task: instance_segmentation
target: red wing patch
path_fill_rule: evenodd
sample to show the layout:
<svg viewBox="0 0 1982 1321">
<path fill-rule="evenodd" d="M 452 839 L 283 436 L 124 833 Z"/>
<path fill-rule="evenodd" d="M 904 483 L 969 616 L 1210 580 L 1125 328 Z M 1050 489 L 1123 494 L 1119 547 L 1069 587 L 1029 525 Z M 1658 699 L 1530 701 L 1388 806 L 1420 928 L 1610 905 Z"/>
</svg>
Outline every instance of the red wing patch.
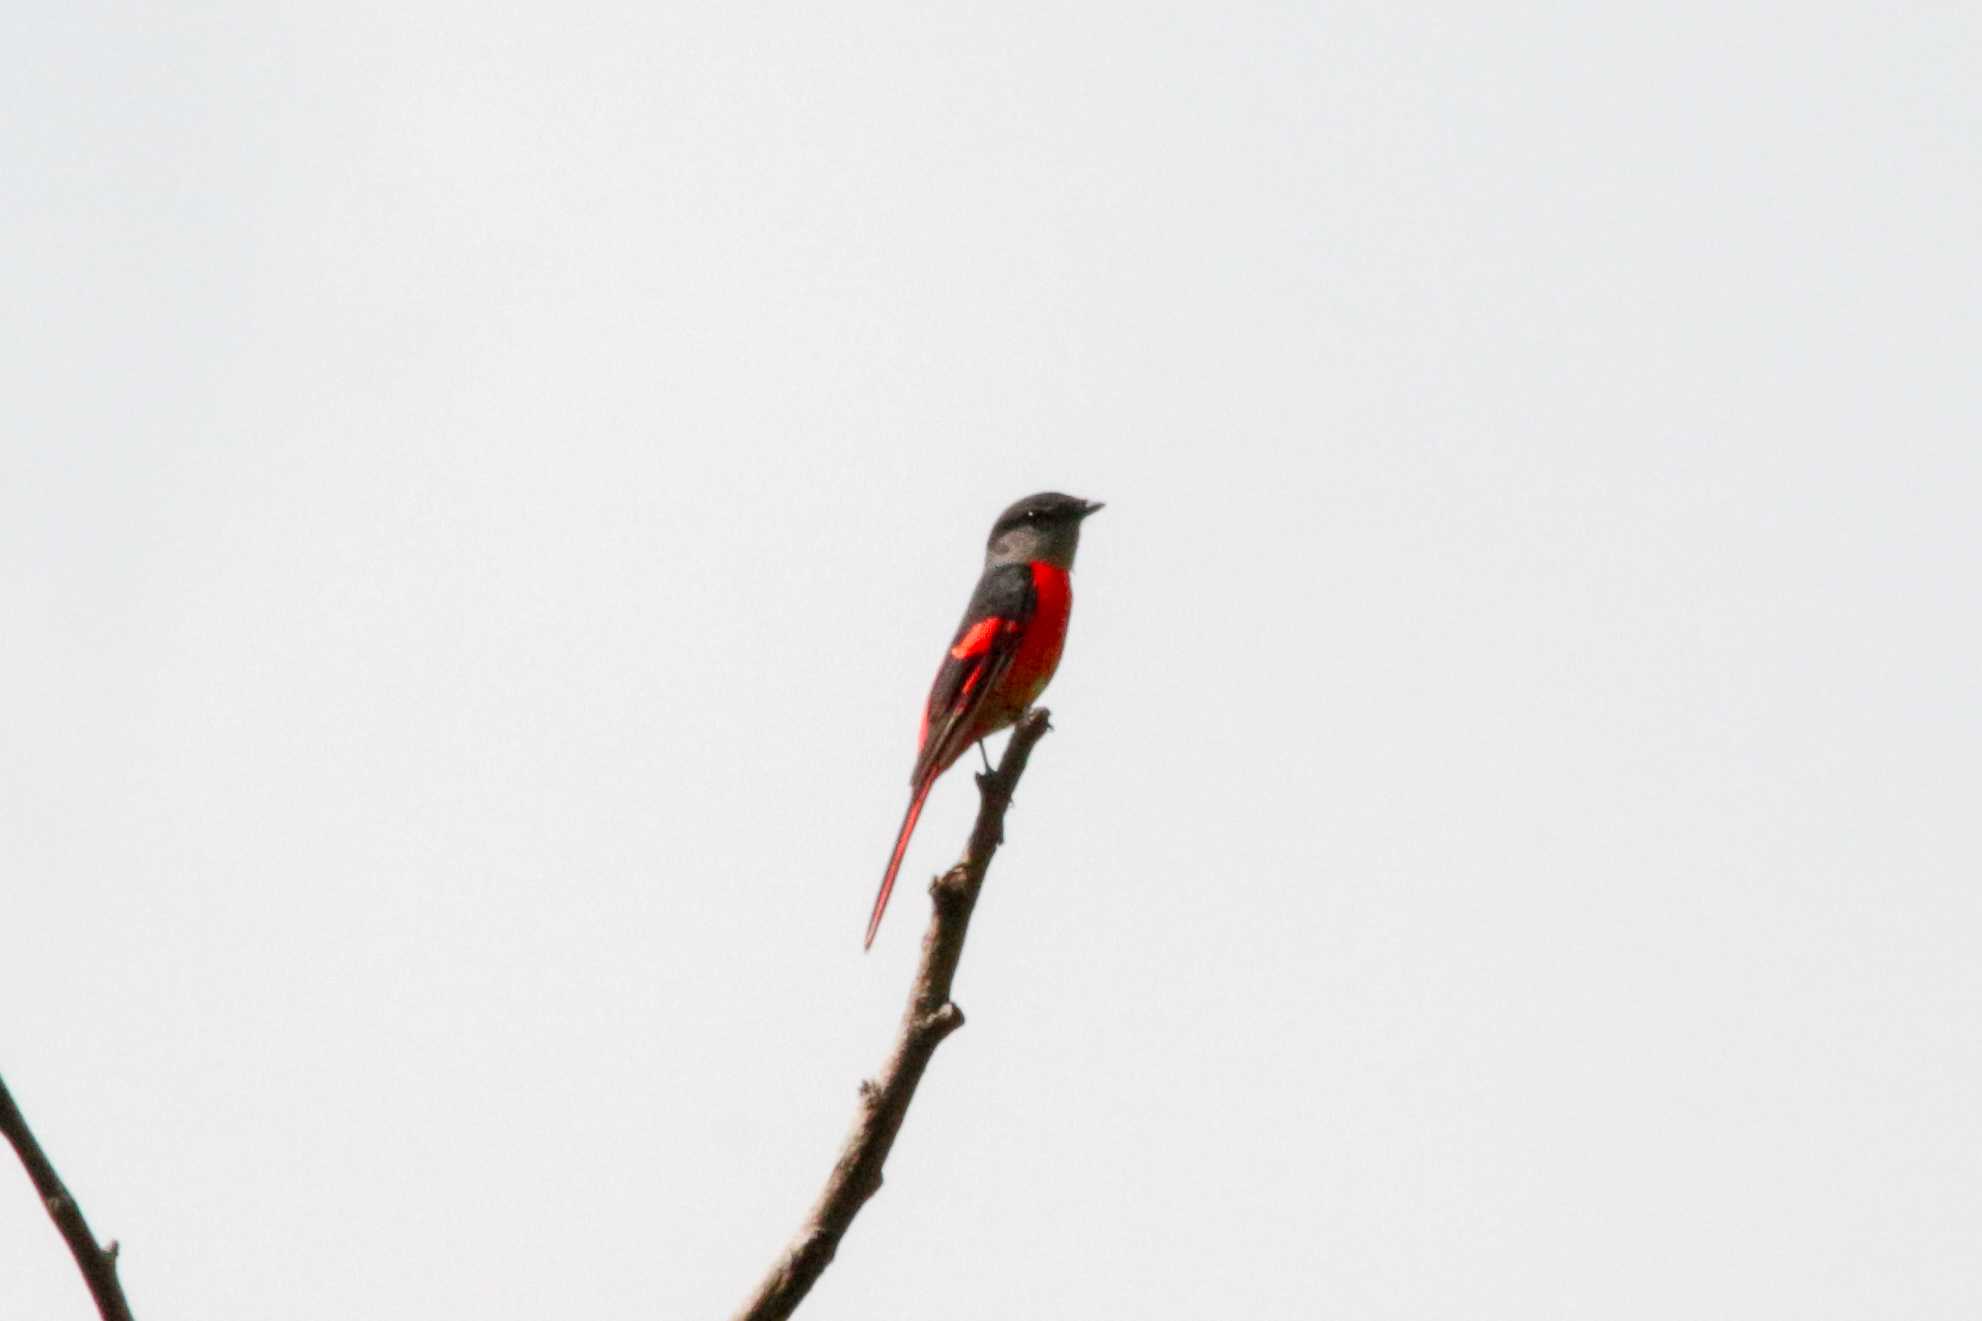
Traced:
<svg viewBox="0 0 1982 1321">
<path fill-rule="evenodd" d="M 918 789 L 954 761 L 962 749 L 986 731 L 979 728 L 980 707 L 998 690 L 1028 634 L 1028 622 L 1035 612 L 1035 577 L 1027 564 L 1007 564 L 987 568 L 979 581 L 925 699 L 918 734 L 918 754 L 910 785 Z"/>
<path fill-rule="evenodd" d="M 1000 631 L 1009 631 L 1017 627 L 1014 621 L 992 616 L 978 620 L 960 637 L 950 650 L 950 656 L 956 660 L 963 661 L 987 651 Z"/>
<path fill-rule="evenodd" d="M 963 675 L 951 699 L 953 712 L 967 707 L 974 691 L 992 668 L 993 648 L 1002 640 L 1020 632 L 1021 625 L 1015 620 L 992 616 L 979 620 L 969 628 L 951 649 L 949 655 Z M 929 713 L 925 708 L 923 728 L 919 736 L 919 746 L 926 744 Z"/>
<path fill-rule="evenodd" d="M 987 616 L 975 622 L 963 632 L 951 649 L 929 703 L 924 706 L 916 745 L 920 751 L 927 747 L 933 707 L 940 700 L 946 707 L 937 717 L 948 716 L 967 704 L 972 693 L 985 676 L 995 643 L 1001 638 L 1017 633 L 1021 626 L 1018 621 L 998 616 Z M 941 696 L 946 676 L 953 686 L 948 694 Z"/>
</svg>

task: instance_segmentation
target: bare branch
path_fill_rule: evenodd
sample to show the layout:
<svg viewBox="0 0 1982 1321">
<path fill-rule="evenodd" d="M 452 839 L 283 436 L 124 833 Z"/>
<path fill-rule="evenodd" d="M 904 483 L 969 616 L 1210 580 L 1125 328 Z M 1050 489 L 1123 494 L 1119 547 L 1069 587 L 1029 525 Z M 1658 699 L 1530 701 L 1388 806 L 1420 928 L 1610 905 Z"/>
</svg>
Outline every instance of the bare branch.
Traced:
<svg viewBox="0 0 1982 1321">
<path fill-rule="evenodd" d="M 924 939 L 921 959 L 893 1050 L 878 1079 L 862 1082 L 860 1106 L 854 1124 L 821 1194 L 794 1237 L 734 1321 L 779 1321 L 790 1316 L 831 1260 L 855 1215 L 882 1184 L 882 1169 L 923 1074 L 937 1046 L 965 1020 L 949 996 L 972 913 L 992 857 L 1002 841 L 1005 815 L 1033 748 L 1049 729 L 1048 711 L 1035 708 L 1019 721 L 995 772 L 977 776 L 982 802 L 962 859 L 931 884 L 933 914 Z"/>
<path fill-rule="evenodd" d="M 45 1207 L 68 1246 L 92 1294 L 102 1321 L 132 1321 L 132 1314 L 115 1271 L 119 1246 L 114 1242 L 100 1247 L 90 1230 L 81 1209 L 60 1178 L 37 1141 L 4 1082 L 0 1078 L 0 1131 L 14 1147 Z"/>
</svg>

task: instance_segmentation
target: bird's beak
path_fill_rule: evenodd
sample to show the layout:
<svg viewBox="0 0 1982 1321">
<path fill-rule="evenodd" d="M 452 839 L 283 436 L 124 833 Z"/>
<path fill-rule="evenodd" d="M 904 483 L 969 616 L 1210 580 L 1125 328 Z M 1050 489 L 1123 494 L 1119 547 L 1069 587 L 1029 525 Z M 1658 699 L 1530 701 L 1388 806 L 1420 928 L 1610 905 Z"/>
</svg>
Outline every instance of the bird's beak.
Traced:
<svg viewBox="0 0 1982 1321">
<path fill-rule="evenodd" d="M 1087 501 L 1080 515 L 1082 519 L 1098 512 L 1105 507 L 1103 502 L 1095 501 Z"/>
</svg>

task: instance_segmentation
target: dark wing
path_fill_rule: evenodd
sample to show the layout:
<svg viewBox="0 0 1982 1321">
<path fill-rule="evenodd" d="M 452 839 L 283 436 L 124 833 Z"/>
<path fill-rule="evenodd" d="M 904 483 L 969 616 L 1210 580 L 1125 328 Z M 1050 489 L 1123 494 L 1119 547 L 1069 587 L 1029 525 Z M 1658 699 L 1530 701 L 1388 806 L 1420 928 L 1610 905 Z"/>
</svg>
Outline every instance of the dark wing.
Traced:
<svg viewBox="0 0 1982 1321">
<path fill-rule="evenodd" d="M 976 723 L 973 717 L 1012 659 L 1037 603 L 1031 572 L 1025 564 L 1010 564 L 988 570 L 980 580 L 931 688 L 924 714 L 918 756 L 910 783 L 916 787 L 954 761 L 968 747 Z"/>
</svg>

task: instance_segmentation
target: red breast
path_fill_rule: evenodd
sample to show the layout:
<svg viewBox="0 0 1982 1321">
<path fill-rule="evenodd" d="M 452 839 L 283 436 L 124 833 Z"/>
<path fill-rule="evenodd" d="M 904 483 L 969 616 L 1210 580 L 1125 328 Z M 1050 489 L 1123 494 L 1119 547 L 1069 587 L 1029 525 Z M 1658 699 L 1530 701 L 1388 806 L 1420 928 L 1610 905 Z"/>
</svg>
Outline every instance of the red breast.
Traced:
<svg viewBox="0 0 1982 1321">
<path fill-rule="evenodd" d="M 1052 678 L 1060 659 L 1066 635 L 1072 602 L 1071 580 L 1068 570 L 1043 561 L 1029 564 L 1035 595 L 1035 607 L 1001 686 L 1001 704 L 1010 707 L 1012 719 L 1031 705 Z"/>
</svg>

